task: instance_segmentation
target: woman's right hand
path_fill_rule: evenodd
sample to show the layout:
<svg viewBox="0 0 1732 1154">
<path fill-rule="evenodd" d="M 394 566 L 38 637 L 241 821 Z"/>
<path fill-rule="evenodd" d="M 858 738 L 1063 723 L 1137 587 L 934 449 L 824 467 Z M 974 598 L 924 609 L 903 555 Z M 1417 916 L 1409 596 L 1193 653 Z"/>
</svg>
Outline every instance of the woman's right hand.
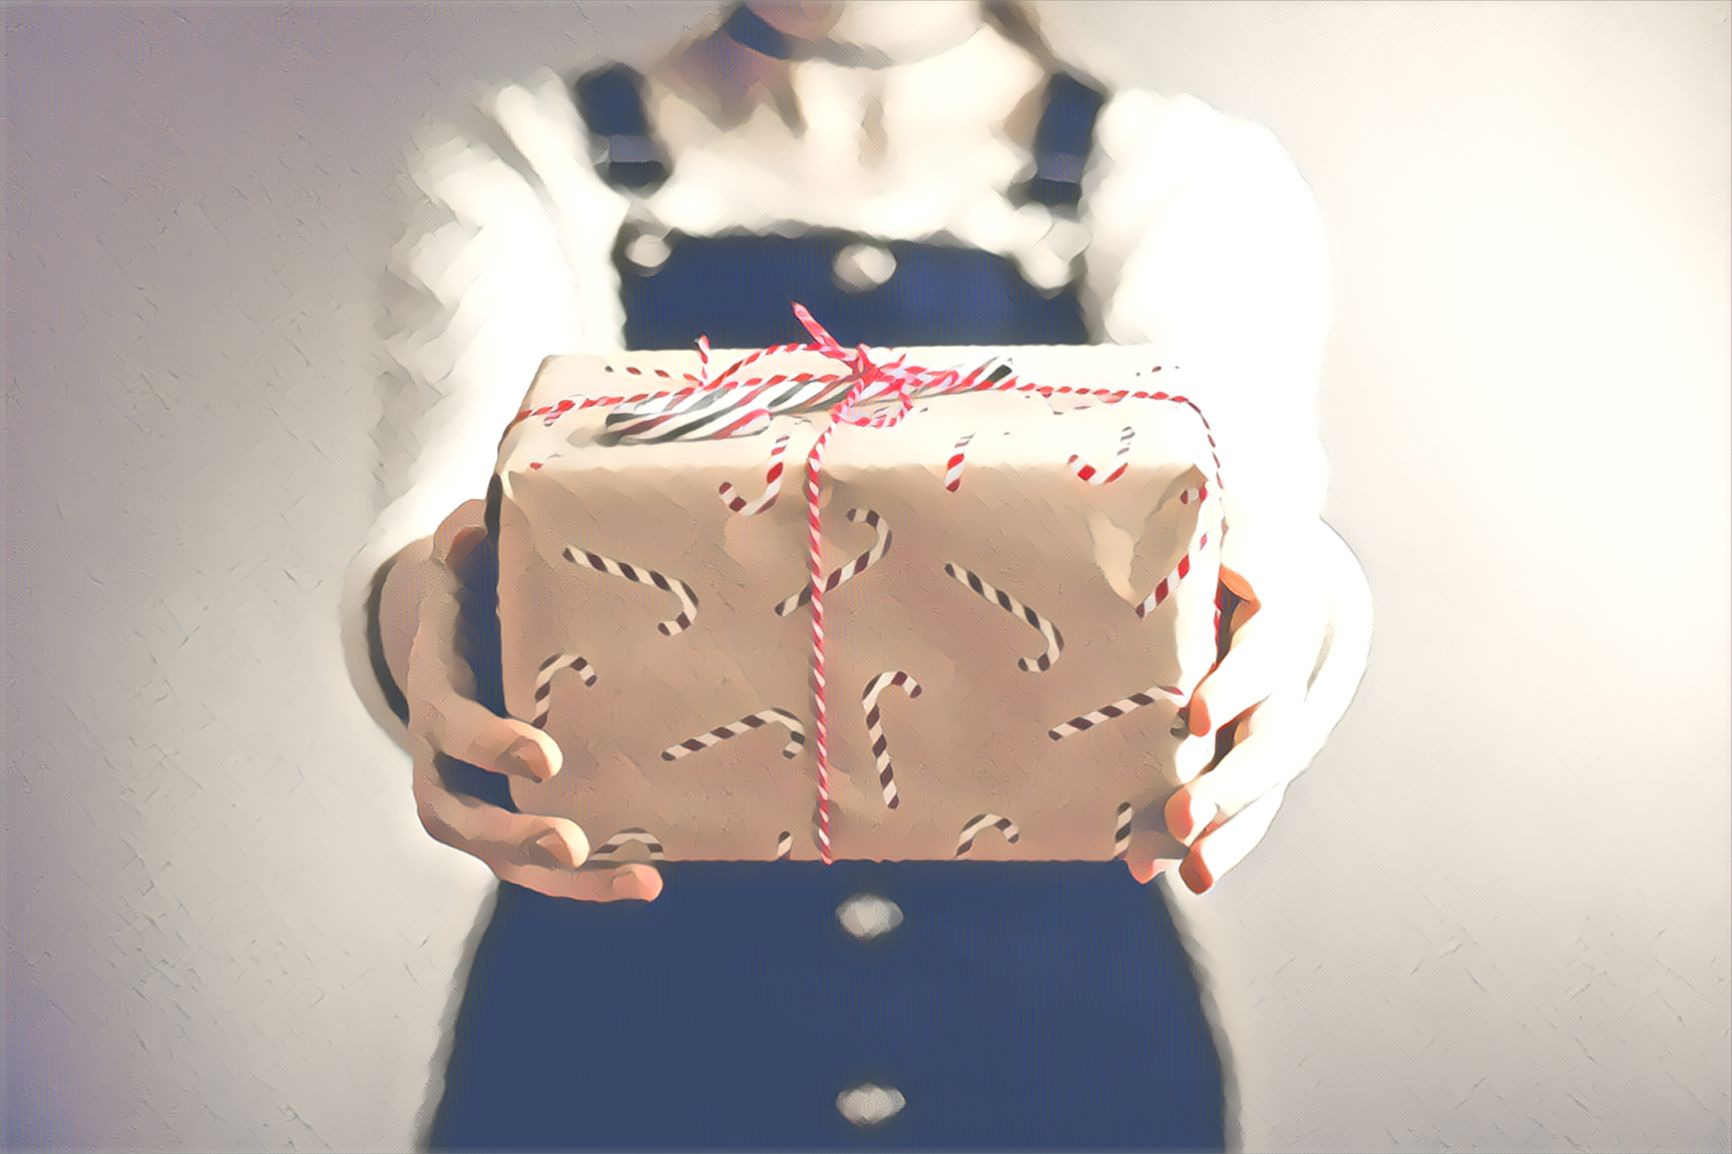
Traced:
<svg viewBox="0 0 1732 1154">
<path fill-rule="evenodd" d="M 662 877 L 653 866 L 636 863 L 614 867 L 584 867 L 591 848 L 583 829 L 568 819 L 514 812 L 454 790 L 441 769 L 454 761 L 532 781 L 546 781 L 560 771 L 563 754 L 549 735 L 527 723 L 496 714 L 476 699 L 476 676 L 459 648 L 461 571 L 470 552 L 488 546 L 482 501 L 469 501 L 445 518 L 425 554 L 401 556 L 388 578 L 385 599 L 403 607 L 411 634 L 401 679 L 409 707 L 409 730 L 414 759 L 413 790 L 421 823 L 435 839 L 480 859 L 501 879 L 549 896 L 591 901 L 654 900 L 662 890 Z"/>
</svg>

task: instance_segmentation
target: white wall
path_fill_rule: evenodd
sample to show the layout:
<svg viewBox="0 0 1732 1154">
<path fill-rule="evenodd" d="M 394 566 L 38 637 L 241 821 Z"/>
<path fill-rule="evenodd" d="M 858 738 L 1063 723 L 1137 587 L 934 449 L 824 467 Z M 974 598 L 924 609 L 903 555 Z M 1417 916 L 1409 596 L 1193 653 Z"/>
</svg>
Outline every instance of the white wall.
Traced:
<svg viewBox="0 0 1732 1154">
<path fill-rule="evenodd" d="M 1731 52 L 1727 4 L 1194 4 L 1053 7 L 1054 35 L 1113 79 L 1190 92 L 1276 129 L 1317 191 L 1338 253 L 1339 306 L 1323 414 L 1335 472 L 1330 514 L 1363 558 L 1380 600 L 1374 662 L 1356 707 L 1255 856 L 1208 898 L 1183 902 L 1235 1052 L 1246 1146 L 1255 1149 L 1725 1149 L 1729 1141 L 1729 394 Z M 622 53 L 640 59 L 707 14 L 703 7 L 620 5 L 6 7 L 5 637 L 5 1144 L 163 1148 L 399 1148 L 407 1145 L 486 874 L 419 833 L 400 756 L 366 721 L 342 681 L 333 621 L 339 570 L 368 525 L 371 284 L 386 238 L 384 189 L 415 117 L 475 82 Z"/>
</svg>

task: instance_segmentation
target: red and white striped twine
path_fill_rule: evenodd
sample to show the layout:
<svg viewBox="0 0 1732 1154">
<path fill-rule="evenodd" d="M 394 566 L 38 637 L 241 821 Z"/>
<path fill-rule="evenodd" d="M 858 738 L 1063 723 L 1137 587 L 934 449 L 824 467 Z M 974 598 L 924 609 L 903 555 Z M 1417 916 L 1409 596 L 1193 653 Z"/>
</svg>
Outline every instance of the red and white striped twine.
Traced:
<svg viewBox="0 0 1732 1154">
<path fill-rule="evenodd" d="M 848 563 L 832 571 L 823 583 L 823 592 L 829 592 L 873 566 L 887 554 L 893 541 L 892 531 L 875 510 L 854 508 L 845 513 L 848 520 L 868 524 L 876 533 L 875 543 L 866 551 Z M 809 583 L 776 605 L 773 610 L 777 616 L 788 616 L 810 600 L 814 586 Z"/>
<path fill-rule="evenodd" d="M 777 414 L 828 409 L 830 419 L 807 454 L 805 491 L 808 517 L 808 591 L 812 628 L 811 672 L 818 795 L 818 835 L 821 861 L 832 863 L 824 617 L 824 595 L 828 587 L 822 565 L 821 477 L 829 441 L 837 426 L 892 428 L 910 413 L 915 398 L 976 392 L 1029 393 L 1044 397 L 1087 396 L 1111 405 L 1127 400 L 1151 400 L 1189 407 L 1201 423 L 1212 455 L 1214 495 L 1219 499 L 1223 483 L 1218 447 L 1206 416 L 1190 397 L 1159 391 L 1048 386 L 1022 381 L 1004 365 L 982 364 L 967 372 L 905 364 L 903 356 L 883 365 L 873 363 L 866 345 L 846 350 L 798 303 L 792 305 L 795 316 L 811 337 L 811 342 L 780 344 L 749 352 L 717 374 L 709 374 L 709 342 L 699 337 L 700 374 L 675 374 L 627 365 L 625 374 L 686 383 L 681 387 L 619 396 L 573 397 L 519 412 L 506 431 L 525 419 L 540 416 L 549 427 L 571 412 L 597 407 L 613 407 L 608 425 L 623 440 L 669 440 L 730 437 L 762 432 Z M 776 375 L 740 379 L 739 374 L 763 358 L 795 352 L 817 352 L 839 362 L 847 372 L 825 375 Z M 1160 603 L 1191 568 L 1191 554 L 1207 545 L 1207 531 L 1137 609 L 1139 617 Z M 1141 703 L 1135 696 L 1055 728 L 1053 740 Z M 1117 465 L 1104 476 L 1088 466 L 1071 467 L 1082 480 L 1103 485 L 1123 474 L 1130 437 L 1122 435 Z M 966 437 L 959 442 L 946 469 L 945 487 L 953 492 L 959 482 Z M 869 416 L 855 417 L 858 406 L 888 401 L 896 404 Z M 1210 485 L 1180 494 L 1182 503 L 1206 498 Z M 1014 825 L 995 815 L 981 815 L 1003 830 L 1014 840 Z M 1214 535 L 1217 549 L 1226 532 L 1224 519 Z M 980 828 L 975 821 L 964 831 L 967 843 Z M 723 494 L 731 509 L 737 495 Z"/>
</svg>

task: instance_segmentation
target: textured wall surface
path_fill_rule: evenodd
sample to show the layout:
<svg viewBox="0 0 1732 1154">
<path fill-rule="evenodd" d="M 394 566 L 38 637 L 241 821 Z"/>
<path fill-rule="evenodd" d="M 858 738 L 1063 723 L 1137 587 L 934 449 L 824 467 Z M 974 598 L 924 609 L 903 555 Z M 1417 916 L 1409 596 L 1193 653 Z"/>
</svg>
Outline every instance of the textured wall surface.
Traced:
<svg viewBox="0 0 1732 1154">
<path fill-rule="evenodd" d="M 1358 703 L 1256 854 L 1206 899 L 1181 898 L 1236 1062 L 1244 1144 L 1253 1149 L 1726 1149 L 1728 1136 L 1729 564 L 1729 42 L 1726 4 L 1188 4 L 1054 8 L 1054 37 L 1109 78 L 1194 94 L 1277 131 L 1316 190 L 1336 249 L 1339 304 L 1324 390 L 1333 520 L 1359 551 L 1379 598 L 1377 647 Z M 414 120 L 482 81 L 619 54 L 641 59 L 708 14 L 697 6 L 8 6 L 5 11 L 4 899 L 5 1143 L 9 1145 L 389 1150 L 410 1142 L 452 987 L 489 875 L 420 833 L 402 755 L 371 727 L 342 679 L 335 614 L 339 572 L 369 524 L 375 275 L 390 237 L 384 195 Z"/>
</svg>

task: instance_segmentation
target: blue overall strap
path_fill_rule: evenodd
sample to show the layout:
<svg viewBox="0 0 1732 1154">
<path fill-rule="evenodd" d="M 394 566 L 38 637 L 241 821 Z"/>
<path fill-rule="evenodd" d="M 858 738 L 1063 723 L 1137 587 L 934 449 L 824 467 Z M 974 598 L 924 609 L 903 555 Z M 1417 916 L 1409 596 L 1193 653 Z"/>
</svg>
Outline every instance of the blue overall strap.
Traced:
<svg viewBox="0 0 1732 1154">
<path fill-rule="evenodd" d="M 1104 92 L 1071 74 L 1058 71 L 1048 81 L 1034 143 L 1034 175 L 1014 190 L 1013 198 L 1073 213 L 1080 207 L 1083 178 L 1093 148 L 1096 121 L 1105 102 Z"/>
<path fill-rule="evenodd" d="M 593 162 L 600 177 L 613 188 L 636 193 L 651 192 L 668 178 L 670 167 L 666 152 L 651 132 L 644 101 L 642 75 L 627 65 L 613 63 L 580 76 L 573 84 L 575 99 L 590 136 Z"/>
<path fill-rule="evenodd" d="M 741 45 L 764 56 L 784 60 L 792 59 L 799 48 L 810 47 L 806 42 L 797 40 L 768 23 L 746 3 L 738 3 L 720 27 L 721 34 Z"/>
</svg>

